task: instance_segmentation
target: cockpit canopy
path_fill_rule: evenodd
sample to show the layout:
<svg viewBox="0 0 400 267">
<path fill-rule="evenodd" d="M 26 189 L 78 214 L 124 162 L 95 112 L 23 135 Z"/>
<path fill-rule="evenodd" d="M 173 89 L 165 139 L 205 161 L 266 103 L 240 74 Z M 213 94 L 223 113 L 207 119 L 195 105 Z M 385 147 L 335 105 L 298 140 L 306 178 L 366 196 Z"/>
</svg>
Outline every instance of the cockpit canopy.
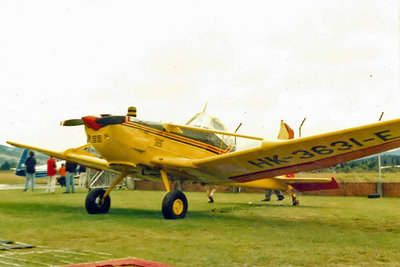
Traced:
<svg viewBox="0 0 400 267">
<path fill-rule="evenodd" d="M 217 118 L 216 117 L 204 112 L 199 112 L 201 113 L 196 114 L 186 125 L 212 130 L 221 131 L 227 131 L 227 129 L 225 125 Z M 217 136 L 221 139 L 223 139 L 224 144 L 227 146 L 231 146 L 235 147 L 235 144 L 232 137 L 230 136 L 223 135 L 217 134 Z"/>
<path fill-rule="evenodd" d="M 194 127 L 198 127 L 213 130 L 223 131 L 227 131 L 227 129 L 223 123 L 217 118 L 211 115 L 204 112 L 202 112 L 197 114 L 186 124 Z"/>
</svg>

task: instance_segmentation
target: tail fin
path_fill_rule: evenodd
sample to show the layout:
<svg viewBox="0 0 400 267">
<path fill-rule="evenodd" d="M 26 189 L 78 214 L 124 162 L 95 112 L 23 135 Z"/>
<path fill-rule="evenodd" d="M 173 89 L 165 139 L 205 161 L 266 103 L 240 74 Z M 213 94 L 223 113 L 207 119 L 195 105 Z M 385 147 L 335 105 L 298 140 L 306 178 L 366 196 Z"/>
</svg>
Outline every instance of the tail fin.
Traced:
<svg viewBox="0 0 400 267">
<path fill-rule="evenodd" d="M 28 156 L 28 149 L 25 149 L 21 155 L 21 157 L 18 164 L 16 168 L 15 174 L 18 176 L 25 176 L 25 164 L 24 166 L 25 161 Z"/>
<path fill-rule="evenodd" d="M 294 138 L 294 130 L 288 125 L 281 120 L 281 124 L 280 129 L 278 136 L 278 139 L 283 140 L 295 139 Z M 288 173 L 290 174 L 286 174 L 285 177 L 290 178 L 294 178 L 295 176 L 295 174 L 293 173 Z"/>
</svg>

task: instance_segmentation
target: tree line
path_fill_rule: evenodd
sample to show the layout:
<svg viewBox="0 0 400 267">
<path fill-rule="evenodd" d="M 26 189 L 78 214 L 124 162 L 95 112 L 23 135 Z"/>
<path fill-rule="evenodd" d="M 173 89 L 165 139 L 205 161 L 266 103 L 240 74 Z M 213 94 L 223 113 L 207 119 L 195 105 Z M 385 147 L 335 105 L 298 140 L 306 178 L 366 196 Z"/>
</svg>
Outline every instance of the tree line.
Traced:
<svg viewBox="0 0 400 267">
<path fill-rule="evenodd" d="M 11 162 L 6 161 L 0 166 L 0 170 L 2 171 L 6 171 L 12 169 L 10 168 L 15 168 L 17 165 L 17 163 L 13 162 L 9 163 Z"/>
<path fill-rule="evenodd" d="M 342 172 L 346 173 L 355 172 L 378 172 L 379 162 L 378 164 L 378 155 L 369 157 L 355 160 L 333 166 L 326 168 L 314 171 L 312 172 Z M 385 154 L 381 156 L 381 167 L 382 171 L 389 172 L 394 172 L 400 170 L 400 155 L 389 155 Z"/>
</svg>

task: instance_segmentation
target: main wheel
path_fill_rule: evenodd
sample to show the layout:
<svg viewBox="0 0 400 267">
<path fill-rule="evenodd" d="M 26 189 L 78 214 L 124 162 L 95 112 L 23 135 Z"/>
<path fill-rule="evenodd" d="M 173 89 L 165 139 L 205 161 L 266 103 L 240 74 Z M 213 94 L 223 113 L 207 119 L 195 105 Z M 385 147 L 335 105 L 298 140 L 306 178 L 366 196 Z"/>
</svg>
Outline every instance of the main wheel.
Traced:
<svg viewBox="0 0 400 267">
<path fill-rule="evenodd" d="M 89 214 L 104 214 L 108 212 L 110 207 L 111 203 L 109 195 L 102 201 L 105 190 L 103 189 L 99 189 L 99 188 L 93 190 L 89 192 L 86 198 L 85 205 L 86 209 Z"/>
<path fill-rule="evenodd" d="M 185 195 L 181 191 L 175 190 L 166 194 L 163 200 L 162 207 L 162 212 L 165 219 L 177 219 L 184 218 L 186 215 L 188 207 L 188 203 Z"/>
</svg>

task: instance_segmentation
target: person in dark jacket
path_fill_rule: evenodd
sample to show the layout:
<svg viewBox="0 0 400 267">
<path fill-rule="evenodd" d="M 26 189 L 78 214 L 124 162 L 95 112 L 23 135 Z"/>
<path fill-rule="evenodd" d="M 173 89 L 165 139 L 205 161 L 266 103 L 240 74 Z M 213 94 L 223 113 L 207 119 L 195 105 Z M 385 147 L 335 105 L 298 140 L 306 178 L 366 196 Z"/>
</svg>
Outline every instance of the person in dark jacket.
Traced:
<svg viewBox="0 0 400 267">
<path fill-rule="evenodd" d="M 23 191 L 27 191 L 29 187 L 29 183 L 31 183 L 32 192 L 33 190 L 34 192 L 35 180 L 35 165 L 37 164 L 35 159 L 34 156 L 34 152 L 32 151 L 29 152 L 29 156 L 25 161 L 25 168 L 26 180 L 25 187 Z"/>
<path fill-rule="evenodd" d="M 75 192 L 74 185 L 74 176 L 76 171 L 77 165 L 76 163 L 71 162 L 67 161 L 66 164 L 66 175 L 65 179 L 66 187 L 66 191 L 63 193 L 69 193 L 70 191 L 70 185 L 71 187 L 71 193 L 73 193 Z"/>
</svg>

